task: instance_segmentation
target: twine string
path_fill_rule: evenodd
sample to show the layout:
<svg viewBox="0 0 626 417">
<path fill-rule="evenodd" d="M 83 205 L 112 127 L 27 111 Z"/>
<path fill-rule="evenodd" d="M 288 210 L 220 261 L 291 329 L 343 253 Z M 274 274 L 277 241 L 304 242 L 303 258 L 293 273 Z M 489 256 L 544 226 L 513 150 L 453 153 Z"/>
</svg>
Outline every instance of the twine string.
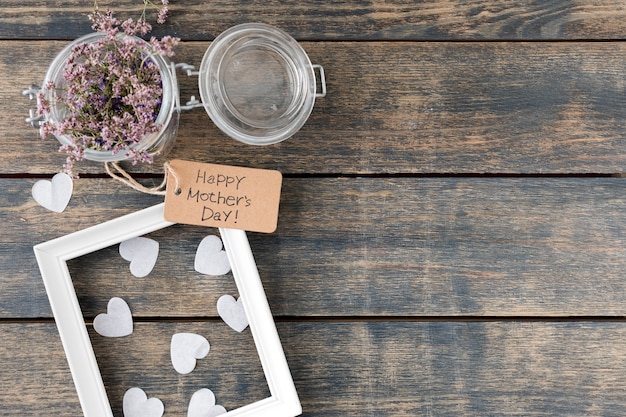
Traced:
<svg viewBox="0 0 626 417">
<path fill-rule="evenodd" d="M 175 181 L 175 193 L 179 188 L 179 179 L 169 162 L 165 162 L 163 166 L 164 168 L 164 177 L 162 182 L 158 185 L 154 187 L 147 187 L 137 181 L 125 170 L 116 162 L 105 162 L 104 164 L 107 174 L 116 180 L 140 192 L 155 195 L 166 195 L 166 187 L 169 180 L 172 177 Z"/>
</svg>

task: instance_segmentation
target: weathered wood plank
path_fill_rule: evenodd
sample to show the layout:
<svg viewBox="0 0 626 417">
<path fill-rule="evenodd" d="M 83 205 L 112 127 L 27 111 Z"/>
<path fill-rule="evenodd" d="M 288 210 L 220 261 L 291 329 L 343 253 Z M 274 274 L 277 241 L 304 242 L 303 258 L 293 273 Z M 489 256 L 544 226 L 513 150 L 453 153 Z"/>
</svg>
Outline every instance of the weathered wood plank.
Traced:
<svg viewBox="0 0 626 417">
<path fill-rule="evenodd" d="M 123 338 L 104 338 L 95 333 L 89 324 L 89 332 L 111 405 L 116 416 L 122 416 L 122 399 L 126 390 L 133 387 L 141 387 L 150 397 L 156 396 L 162 400 L 166 407 L 167 415 L 185 415 L 191 395 L 200 388 L 209 388 L 214 392 L 219 403 L 230 410 L 270 396 L 250 330 L 238 334 L 221 322 L 194 323 L 190 322 L 152 324 L 135 323 L 133 334 Z M 4 336 L 0 354 L 0 362 L 3 366 L 2 376 L 3 388 L 0 401 L 3 405 L 0 415 L 16 415 L 21 413 L 36 415 L 54 410 L 60 415 L 79 415 L 78 400 L 54 323 L 33 324 L 0 324 L 0 333 Z M 192 374 L 179 375 L 170 363 L 170 342 L 173 335 L 181 332 L 197 333 L 207 338 L 211 346 L 209 354 L 205 359 L 199 360 Z M 10 378 L 25 378 L 17 381 Z"/>
<path fill-rule="evenodd" d="M 281 316 L 577 316 L 621 316 L 625 315 L 626 207 L 625 178 L 353 178 L 347 179 L 285 178 L 278 231 L 271 235 L 250 233 L 250 240 L 274 315 Z M 35 204 L 29 196 L 32 179 L 0 180 L 0 192 L 8 198 L 9 206 L 0 210 L 0 262 L 5 268 L 0 279 L 0 314 L 4 317 L 50 317 L 50 313 L 31 245 L 158 203 L 158 197 L 144 196 L 106 180 L 83 179 L 76 181 L 76 195 L 64 214 L 51 214 Z M 151 235 L 161 243 L 161 256 L 152 274 L 146 279 L 133 279 L 115 247 L 70 263 L 84 313 L 92 317 L 103 309 L 110 297 L 125 293 L 139 316 L 180 316 L 215 317 L 214 304 L 220 295 L 237 291 L 230 277 L 208 278 L 192 270 L 196 248 L 204 236 L 215 231 L 198 227 L 177 225 Z"/>
<path fill-rule="evenodd" d="M 626 354 L 623 348 L 626 332 L 625 323 L 465 322 L 278 322 L 278 330 L 303 407 L 303 416 L 404 416 L 427 415 L 622 416 L 626 403 L 623 393 L 626 382 Z M 105 339 L 93 334 L 94 349 L 100 357 L 100 365 L 115 411 L 120 410 L 120 397 L 128 386 L 141 386 L 151 395 L 159 396 L 165 404 L 166 415 L 185 415 L 190 394 L 207 385 L 216 392 L 217 401 L 231 409 L 245 401 L 267 395 L 259 371 L 251 362 L 256 356 L 250 349 L 250 343 L 223 344 L 231 337 L 222 336 L 219 323 L 137 323 L 137 333 L 122 339 Z M 3 368 L 0 378 L 3 388 L 0 392 L 0 415 L 76 416 L 80 410 L 54 324 L 4 324 L 0 325 L 0 362 Z M 168 345 L 172 331 L 197 330 L 216 346 L 190 375 L 176 375 L 169 362 Z M 226 362 L 230 368 L 224 381 L 215 378 Z"/>
<path fill-rule="evenodd" d="M 623 39 L 626 35 L 623 21 L 626 16 L 626 9 L 620 0 L 538 1 L 499 1 L 471 0 L 424 1 L 364 2 L 356 0 L 326 2 L 322 1 L 242 1 L 233 0 L 209 3 L 199 0 L 171 1 L 169 23 L 162 27 L 156 27 L 154 33 L 160 35 L 166 33 L 181 36 L 188 40 L 210 40 L 229 27 L 245 22 L 260 21 L 281 27 L 299 39 L 348 40 L 382 39 L 397 40 L 426 40 L 579 39 Z M 86 15 L 90 12 L 92 3 L 76 0 L 30 1 L 26 7 L 22 0 L 3 0 L 0 18 L 0 39 L 46 38 L 67 39 L 89 32 L 90 28 Z M 133 0 L 100 1 L 101 7 L 109 6 L 123 18 L 139 16 L 139 4 Z"/>
<path fill-rule="evenodd" d="M 317 100 L 312 115 L 300 132 L 281 144 L 264 147 L 245 145 L 227 137 L 214 126 L 202 108 L 182 114 L 177 143 L 169 157 L 279 169 L 285 173 L 620 173 L 626 164 L 626 113 L 623 62 L 626 55 L 626 43 L 327 43 L 304 43 L 312 59 L 326 68 L 329 92 L 326 98 Z M 37 131 L 22 123 L 31 104 L 19 95 L 23 87 L 42 81 L 48 64 L 65 42 L 0 42 L 0 68 L 7 76 L 0 79 L 0 101 L 9 104 L 0 123 L 4 157 L 0 163 L 0 173 L 51 173 L 59 170 L 64 158 L 55 151 L 59 147 L 54 140 L 40 142 Z M 181 46 L 178 59 L 198 64 L 208 43 L 187 43 Z M 198 96 L 196 79 L 180 76 L 183 102 L 192 95 Z M 84 163 L 79 166 L 82 172 L 103 173 L 102 164 Z M 161 171 L 161 166 L 136 167 L 142 171 Z"/>
</svg>

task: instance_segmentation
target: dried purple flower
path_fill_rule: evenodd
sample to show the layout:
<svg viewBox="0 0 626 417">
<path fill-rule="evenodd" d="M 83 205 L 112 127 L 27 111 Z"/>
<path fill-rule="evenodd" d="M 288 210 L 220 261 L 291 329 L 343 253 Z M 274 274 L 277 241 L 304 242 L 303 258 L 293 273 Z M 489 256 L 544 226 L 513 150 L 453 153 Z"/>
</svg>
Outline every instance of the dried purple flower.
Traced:
<svg viewBox="0 0 626 417">
<path fill-rule="evenodd" d="M 67 157 L 64 169 L 71 174 L 74 163 L 83 159 L 86 149 L 116 153 L 125 152 L 133 163 L 152 162 L 152 157 L 145 151 L 139 151 L 132 147 L 149 135 L 159 132 L 162 127 L 156 122 L 160 109 L 163 91 L 159 67 L 151 57 L 156 54 L 171 57 L 179 39 L 167 36 L 160 40 L 153 38 L 147 43 L 133 35 L 138 34 L 144 35 L 151 30 L 151 26 L 145 19 L 146 6 L 155 4 L 150 0 L 144 0 L 143 16 L 135 21 L 131 19 L 121 22 L 108 10 L 102 13 L 96 6 L 90 17 L 94 30 L 106 34 L 96 41 L 79 43 L 73 47 L 64 67 L 62 85 L 47 84 L 44 91 L 38 95 L 38 114 L 50 116 L 56 111 L 67 115 L 59 121 L 49 116 L 41 127 L 42 137 L 57 135 L 68 137 L 71 143 L 60 146 L 60 151 L 65 152 Z M 162 6 L 159 10 L 159 20 L 166 18 L 168 0 L 162 0 Z"/>
<path fill-rule="evenodd" d="M 163 6 L 160 10 L 158 14 L 157 23 L 162 24 L 166 21 L 168 13 L 168 11 L 169 11 L 167 6 Z M 168 0 L 164 0 L 164 2 L 166 1 Z"/>
</svg>

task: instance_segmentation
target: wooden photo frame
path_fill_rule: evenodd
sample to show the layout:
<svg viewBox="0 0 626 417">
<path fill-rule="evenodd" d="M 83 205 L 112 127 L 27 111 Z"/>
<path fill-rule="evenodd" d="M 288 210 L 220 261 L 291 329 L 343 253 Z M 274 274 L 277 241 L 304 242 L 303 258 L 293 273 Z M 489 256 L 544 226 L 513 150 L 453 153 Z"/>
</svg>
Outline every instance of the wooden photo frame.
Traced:
<svg viewBox="0 0 626 417">
<path fill-rule="evenodd" d="M 164 203 L 162 203 L 35 246 L 34 250 L 78 395 L 84 417 L 96 417 L 113 416 L 108 398 L 69 271 L 67 261 L 151 232 L 174 225 L 163 218 Z M 246 314 L 270 393 L 269 397 L 227 412 L 224 416 L 233 417 L 293 417 L 301 414 L 302 410 L 258 272 L 245 231 L 219 228 L 221 237 L 231 265 L 232 271 Z"/>
</svg>

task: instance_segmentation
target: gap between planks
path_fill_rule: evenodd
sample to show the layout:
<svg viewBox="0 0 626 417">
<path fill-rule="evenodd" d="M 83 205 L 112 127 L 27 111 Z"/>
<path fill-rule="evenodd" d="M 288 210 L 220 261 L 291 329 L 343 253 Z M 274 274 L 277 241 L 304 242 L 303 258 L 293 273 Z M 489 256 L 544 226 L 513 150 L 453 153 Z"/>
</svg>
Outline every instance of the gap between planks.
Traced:
<svg viewBox="0 0 626 417">
<path fill-rule="evenodd" d="M 439 322 L 460 323 L 488 322 L 495 323 L 517 322 L 528 323 L 583 323 L 587 322 L 620 323 L 626 323 L 626 316 L 535 316 L 531 317 L 523 316 L 388 316 L 384 317 L 376 316 L 323 316 L 315 317 L 293 316 L 274 317 L 275 323 L 289 323 L 293 322 L 310 323 L 361 323 L 394 322 L 435 323 Z M 203 323 L 222 322 L 220 317 L 133 317 L 134 323 Z M 55 318 L 0 318 L 0 325 L 9 324 L 53 323 Z M 86 325 L 92 325 L 93 318 L 85 318 Z"/>
</svg>

